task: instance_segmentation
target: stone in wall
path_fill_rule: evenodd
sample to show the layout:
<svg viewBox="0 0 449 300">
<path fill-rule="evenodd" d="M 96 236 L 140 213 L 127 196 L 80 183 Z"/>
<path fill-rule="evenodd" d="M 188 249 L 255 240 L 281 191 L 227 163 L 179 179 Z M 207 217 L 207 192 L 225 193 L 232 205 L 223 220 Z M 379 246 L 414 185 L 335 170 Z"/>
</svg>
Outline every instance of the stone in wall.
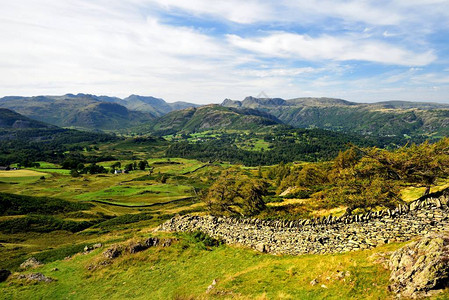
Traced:
<svg viewBox="0 0 449 300">
<path fill-rule="evenodd" d="M 401 205 L 393 210 L 389 209 L 382 211 L 368 213 L 363 215 L 336 217 L 331 216 L 323 218 L 294 221 L 268 221 L 248 218 L 243 219 L 220 217 L 186 215 L 173 218 L 161 225 L 158 230 L 165 231 L 201 231 L 215 238 L 219 238 L 229 244 L 237 244 L 249 247 L 262 252 L 293 255 L 327 253 L 338 253 L 371 248 L 386 243 L 407 241 L 416 236 L 440 232 L 449 224 L 448 197 L 441 197 L 417 201 L 407 205 Z"/>
</svg>

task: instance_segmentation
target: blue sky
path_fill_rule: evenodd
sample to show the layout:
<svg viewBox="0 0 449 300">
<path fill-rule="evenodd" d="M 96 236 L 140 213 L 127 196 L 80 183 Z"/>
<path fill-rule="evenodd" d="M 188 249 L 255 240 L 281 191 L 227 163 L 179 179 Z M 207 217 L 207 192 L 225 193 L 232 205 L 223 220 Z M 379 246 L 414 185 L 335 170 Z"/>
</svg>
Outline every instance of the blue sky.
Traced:
<svg viewBox="0 0 449 300">
<path fill-rule="evenodd" d="M 399 100 L 449 102 L 449 0 L 397 0 L 393 1 L 309 0 L 248 1 L 230 0 L 75 0 L 19 0 L 11 1 L 1 0 L 0 16 L 0 96 L 13 95 L 52 95 L 79 92 L 124 97 L 130 94 L 151 95 L 172 101 L 187 101 L 199 103 L 217 103 L 226 98 L 239 99 L 264 92 L 271 97 L 293 98 L 298 97 L 334 97 L 360 102 Z"/>
</svg>

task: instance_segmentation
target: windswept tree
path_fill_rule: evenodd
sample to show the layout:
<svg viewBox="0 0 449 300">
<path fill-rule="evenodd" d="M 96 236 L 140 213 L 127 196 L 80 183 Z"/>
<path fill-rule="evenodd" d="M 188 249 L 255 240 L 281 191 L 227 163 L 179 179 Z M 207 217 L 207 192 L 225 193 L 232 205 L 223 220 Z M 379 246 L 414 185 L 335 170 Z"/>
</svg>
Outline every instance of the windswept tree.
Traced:
<svg viewBox="0 0 449 300">
<path fill-rule="evenodd" d="M 412 185 L 418 187 L 425 187 L 424 197 L 430 193 L 431 186 L 435 184 L 438 178 L 447 178 L 449 175 L 449 138 L 444 138 L 433 144 L 426 142 L 418 145 L 414 144 L 408 146 L 404 146 L 394 151 L 381 150 L 376 148 L 366 149 L 361 149 L 364 155 L 378 162 L 386 172 L 388 177 L 401 181 L 406 184 Z"/>
<path fill-rule="evenodd" d="M 330 206 L 342 205 L 347 207 L 349 213 L 356 209 L 371 210 L 377 207 L 394 207 L 395 203 L 402 200 L 398 197 L 399 191 L 399 182 L 389 176 L 387 168 L 376 160 L 368 156 L 363 156 L 357 153 L 356 148 L 351 148 L 343 152 L 340 152 L 333 162 L 333 166 L 328 175 L 329 181 L 329 185 L 314 197 L 321 199 L 324 204 Z"/>
<path fill-rule="evenodd" d="M 254 179 L 242 173 L 239 169 L 234 168 L 232 169 L 223 171 L 219 178 L 211 186 L 205 195 L 204 200 L 211 214 L 218 215 L 225 215 L 229 216 L 234 215 L 238 215 L 247 216 L 256 214 L 265 208 L 265 204 L 263 198 L 267 193 L 267 184 L 263 181 L 259 179 Z"/>
</svg>

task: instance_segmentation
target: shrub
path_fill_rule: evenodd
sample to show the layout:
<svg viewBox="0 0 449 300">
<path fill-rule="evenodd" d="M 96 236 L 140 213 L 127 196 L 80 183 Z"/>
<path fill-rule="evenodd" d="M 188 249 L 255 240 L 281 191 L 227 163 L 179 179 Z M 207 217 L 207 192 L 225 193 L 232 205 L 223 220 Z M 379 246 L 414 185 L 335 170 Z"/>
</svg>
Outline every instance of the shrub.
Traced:
<svg viewBox="0 0 449 300">
<path fill-rule="evenodd" d="M 209 248 L 216 247 L 217 247 L 225 243 L 221 240 L 213 238 L 205 233 L 204 233 L 200 231 L 195 231 L 187 234 L 187 239 L 201 249 L 208 250 L 212 250 Z"/>
</svg>

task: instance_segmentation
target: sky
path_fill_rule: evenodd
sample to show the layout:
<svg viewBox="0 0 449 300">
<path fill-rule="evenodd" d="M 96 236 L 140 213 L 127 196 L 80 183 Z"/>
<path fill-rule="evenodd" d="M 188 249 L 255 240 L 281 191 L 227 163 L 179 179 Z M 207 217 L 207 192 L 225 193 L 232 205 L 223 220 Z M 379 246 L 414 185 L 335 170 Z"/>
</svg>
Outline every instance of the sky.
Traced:
<svg viewBox="0 0 449 300">
<path fill-rule="evenodd" d="M 273 1 L 245 0 L 0 0 L 0 96 L 15 95 L 59 95 L 69 93 L 83 93 L 123 97 L 133 94 L 158 97 L 170 102 L 218 103 L 227 98 L 238 100 L 250 95 L 256 96 L 263 91 L 267 96 L 288 99 L 299 97 L 333 97 L 359 102 L 395 100 L 449 102 L 449 0 L 279 0 Z"/>
</svg>

